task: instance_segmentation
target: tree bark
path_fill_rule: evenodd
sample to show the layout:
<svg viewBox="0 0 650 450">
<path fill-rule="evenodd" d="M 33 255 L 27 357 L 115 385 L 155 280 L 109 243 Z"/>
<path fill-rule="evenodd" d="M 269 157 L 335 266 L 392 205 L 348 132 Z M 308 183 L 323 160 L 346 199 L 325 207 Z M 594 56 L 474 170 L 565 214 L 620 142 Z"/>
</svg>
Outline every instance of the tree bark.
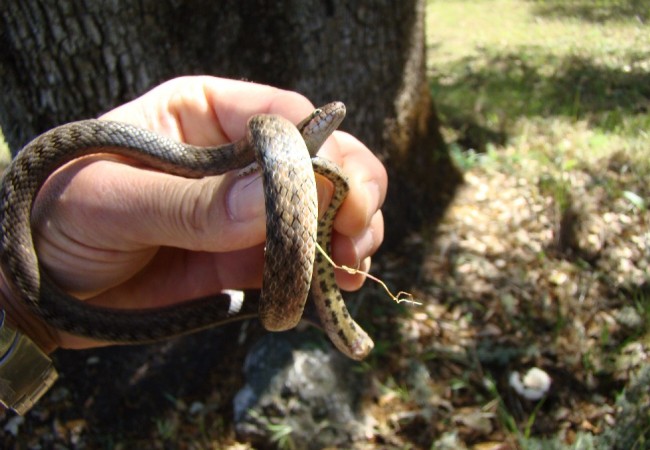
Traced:
<svg viewBox="0 0 650 450">
<path fill-rule="evenodd" d="M 0 56 L 0 126 L 13 153 L 36 135 L 58 124 L 95 116 L 133 98 L 165 80 L 178 76 L 199 73 L 252 80 L 302 92 L 317 105 L 334 100 L 345 101 L 349 113 L 343 127 L 365 142 L 385 164 L 389 173 L 389 195 L 386 207 L 387 243 L 397 243 L 405 231 L 439 215 L 459 178 L 449 162 L 425 78 L 424 0 L 382 1 L 283 0 L 277 1 L 251 0 L 200 1 L 148 0 L 79 1 L 11 0 L 1 13 Z"/>
</svg>

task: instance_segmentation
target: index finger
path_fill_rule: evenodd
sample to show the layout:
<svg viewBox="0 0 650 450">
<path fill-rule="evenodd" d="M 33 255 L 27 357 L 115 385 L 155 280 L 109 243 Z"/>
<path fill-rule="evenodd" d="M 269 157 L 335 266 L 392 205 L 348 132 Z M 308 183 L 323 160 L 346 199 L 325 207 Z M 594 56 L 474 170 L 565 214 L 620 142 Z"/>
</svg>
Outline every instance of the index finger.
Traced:
<svg viewBox="0 0 650 450">
<path fill-rule="evenodd" d="M 100 118 L 130 123 L 161 134 L 173 139 L 195 145 L 217 145 L 238 140 L 244 135 L 247 121 L 253 115 L 259 113 L 278 114 L 296 123 L 312 112 L 313 106 L 305 97 L 297 93 L 261 84 L 207 76 L 194 76 L 177 78 L 160 85 L 132 102 L 122 105 Z"/>
</svg>

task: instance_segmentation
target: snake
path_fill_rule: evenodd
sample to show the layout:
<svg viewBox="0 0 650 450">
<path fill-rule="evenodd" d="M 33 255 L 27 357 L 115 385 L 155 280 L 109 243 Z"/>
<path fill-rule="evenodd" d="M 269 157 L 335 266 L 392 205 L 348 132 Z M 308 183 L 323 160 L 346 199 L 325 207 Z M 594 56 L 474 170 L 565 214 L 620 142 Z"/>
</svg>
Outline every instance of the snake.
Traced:
<svg viewBox="0 0 650 450">
<path fill-rule="evenodd" d="M 0 185 L 0 268 L 13 294 L 48 325 L 72 334 L 119 344 L 136 344 L 154 342 L 239 320 L 258 317 L 264 328 L 270 331 L 283 331 L 295 327 L 301 319 L 310 292 L 322 327 L 336 348 L 352 359 L 360 360 L 366 357 L 374 346 L 373 341 L 349 314 L 335 280 L 335 269 L 316 249 L 316 241 L 324 251 L 330 253 L 334 217 L 349 191 L 349 183 L 339 166 L 315 153 L 343 120 L 347 111 L 343 102 L 333 102 L 317 109 L 296 125 L 278 114 L 254 114 L 247 122 L 245 136 L 238 141 L 214 147 L 196 146 L 179 142 L 142 128 L 125 123 L 96 119 L 81 120 L 60 125 L 36 137 L 19 152 L 4 173 Z M 186 300 L 170 306 L 135 309 L 123 309 L 91 305 L 76 298 L 58 286 L 39 262 L 32 235 L 31 212 L 37 194 L 47 179 L 62 166 L 82 157 L 103 154 L 114 154 L 126 157 L 151 169 L 189 178 L 201 178 L 238 170 L 242 173 L 260 172 L 263 181 L 266 219 L 266 236 L 262 285 L 258 304 L 241 300 L 226 291 L 202 298 Z M 318 203 L 315 174 L 326 177 L 334 186 L 333 198 L 322 219 L 318 221 Z"/>
</svg>

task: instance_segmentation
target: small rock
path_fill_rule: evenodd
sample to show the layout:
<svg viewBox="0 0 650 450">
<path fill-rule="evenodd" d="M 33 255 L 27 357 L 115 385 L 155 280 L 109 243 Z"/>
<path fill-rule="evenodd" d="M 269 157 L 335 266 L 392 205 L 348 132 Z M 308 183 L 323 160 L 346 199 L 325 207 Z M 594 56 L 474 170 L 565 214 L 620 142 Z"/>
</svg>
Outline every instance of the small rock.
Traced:
<svg viewBox="0 0 650 450">
<path fill-rule="evenodd" d="M 551 385 L 551 377 L 544 371 L 536 367 L 532 367 L 524 376 L 521 380 L 518 372 L 512 372 L 509 379 L 510 386 L 520 395 L 529 400 L 539 400 L 547 393 Z"/>
<path fill-rule="evenodd" d="M 239 437 L 260 447 L 279 446 L 320 449 L 328 446 L 345 447 L 363 436 L 363 428 L 356 414 L 357 403 L 364 385 L 354 367 L 357 363 L 347 359 L 332 349 L 325 350 L 314 347 L 313 343 L 304 342 L 304 333 L 289 332 L 280 334 L 268 334 L 253 347 L 245 359 L 244 370 L 247 384 L 239 391 L 234 400 L 235 428 Z"/>
</svg>

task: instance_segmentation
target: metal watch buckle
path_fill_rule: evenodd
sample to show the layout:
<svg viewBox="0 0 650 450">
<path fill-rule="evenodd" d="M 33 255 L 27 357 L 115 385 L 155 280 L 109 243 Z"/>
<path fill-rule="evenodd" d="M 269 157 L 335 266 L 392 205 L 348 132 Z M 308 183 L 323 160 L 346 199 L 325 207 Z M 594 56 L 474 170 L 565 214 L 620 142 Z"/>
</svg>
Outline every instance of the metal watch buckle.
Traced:
<svg viewBox="0 0 650 450">
<path fill-rule="evenodd" d="M 0 403 L 21 415 L 25 414 L 53 384 L 58 379 L 58 374 L 54 367 L 50 358 L 33 342 L 23 334 L 5 324 L 5 311 L 0 309 Z"/>
</svg>

